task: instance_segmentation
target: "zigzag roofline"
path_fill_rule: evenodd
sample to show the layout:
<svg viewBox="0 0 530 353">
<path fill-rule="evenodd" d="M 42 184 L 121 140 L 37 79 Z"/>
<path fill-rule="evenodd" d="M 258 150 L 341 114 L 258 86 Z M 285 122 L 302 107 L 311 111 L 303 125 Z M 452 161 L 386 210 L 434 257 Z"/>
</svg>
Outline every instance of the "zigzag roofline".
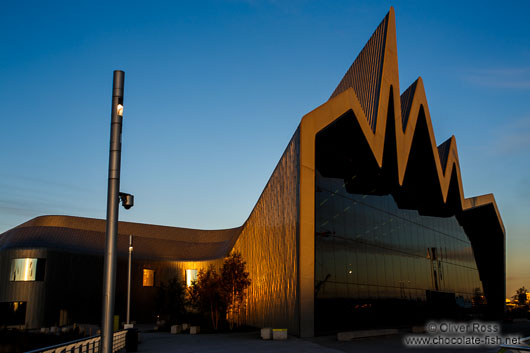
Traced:
<svg viewBox="0 0 530 353">
<path fill-rule="evenodd" d="M 355 61 L 329 100 L 303 117 L 299 127 L 300 134 L 299 241 L 299 268 L 300 308 L 301 321 L 308 324 L 301 328 L 301 336 L 310 335 L 313 322 L 314 297 L 315 229 L 315 198 L 316 144 L 317 134 L 342 117 L 354 116 L 356 129 L 360 129 L 375 162 L 375 166 L 386 178 L 393 196 L 406 207 L 425 211 L 434 216 L 456 215 L 476 251 L 477 265 L 488 301 L 498 304 L 498 313 L 503 311 L 505 291 L 496 287 L 500 283 L 504 283 L 505 273 L 505 229 L 493 195 L 489 194 L 471 198 L 464 198 L 456 141 L 453 136 L 437 148 L 430 113 L 421 76 L 400 98 L 395 18 L 394 11 L 392 7 L 384 20 L 386 29 L 384 38 L 380 38 L 377 29 L 374 35 L 378 40 L 370 39 L 360 55 L 371 52 L 372 58 Z M 367 95 L 359 89 L 367 89 L 371 93 Z M 414 161 L 411 168 L 411 155 Z M 391 132 L 387 135 L 387 126 Z"/>
<path fill-rule="evenodd" d="M 503 223 L 493 195 L 489 194 L 470 198 L 464 197 L 456 140 L 454 136 L 437 147 L 433 129 L 422 77 L 420 77 L 399 97 L 399 80 L 394 9 L 392 7 L 382 23 L 386 24 L 384 43 L 380 48 L 382 52 L 375 57 L 382 58 L 383 62 L 379 81 L 374 83 L 379 86 L 378 95 L 371 97 L 372 101 L 362 104 L 356 91 L 356 86 L 344 87 L 345 76 L 336 91 L 340 89 L 341 93 L 334 93 L 328 101 L 303 117 L 301 124 L 302 131 L 308 131 L 307 126 L 315 134 L 334 121 L 349 111 L 353 112 L 379 167 L 383 168 L 383 156 L 388 119 L 393 119 L 395 136 L 398 184 L 403 187 L 413 140 L 416 133 L 419 119 L 424 115 L 430 142 L 430 146 L 422 146 L 431 149 L 443 203 L 447 203 L 450 187 L 456 187 L 459 195 L 459 209 L 452 210 L 456 213 L 473 208 L 490 205 L 495 209 L 500 227 L 505 232 Z M 362 107 L 367 104 L 377 106 L 375 117 L 368 117 Z M 363 68 L 365 76 L 372 77 L 378 73 L 369 73 L 367 67 Z M 455 172 L 457 185 L 452 185 L 451 181 L 453 172 Z M 372 70 L 379 70 L 378 65 L 373 65 Z M 388 114 L 391 107 L 394 114 Z M 367 46 L 374 42 L 369 39 Z M 366 46 L 361 52 L 365 52 Z"/>
</svg>

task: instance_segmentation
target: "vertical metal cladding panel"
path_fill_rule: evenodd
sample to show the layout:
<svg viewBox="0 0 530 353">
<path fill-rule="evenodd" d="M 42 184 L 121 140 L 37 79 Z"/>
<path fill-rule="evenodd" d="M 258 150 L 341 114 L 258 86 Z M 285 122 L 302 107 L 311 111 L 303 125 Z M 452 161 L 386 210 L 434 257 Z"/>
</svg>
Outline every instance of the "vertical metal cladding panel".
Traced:
<svg viewBox="0 0 530 353">
<path fill-rule="evenodd" d="M 248 301 L 245 315 L 246 323 L 253 326 L 262 327 L 288 328 L 290 333 L 299 334 L 298 295 L 298 225 L 299 181 L 299 129 L 297 129 L 246 223 L 233 249 L 241 252 L 247 266 L 252 281 L 248 291 Z"/>
</svg>

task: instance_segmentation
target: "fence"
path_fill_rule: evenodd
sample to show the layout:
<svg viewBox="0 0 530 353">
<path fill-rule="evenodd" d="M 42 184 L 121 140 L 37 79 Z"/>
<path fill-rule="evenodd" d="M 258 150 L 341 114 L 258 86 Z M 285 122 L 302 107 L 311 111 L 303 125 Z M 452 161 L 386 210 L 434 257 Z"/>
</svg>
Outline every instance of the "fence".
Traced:
<svg viewBox="0 0 530 353">
<path fill-rule="evenodd" d="M 89 337 L 52 346 L 42 348 L 26 352 L 27 353 L 99 353 L 101 336 L 99 335 Z M 126 336 L 127 330 L 122 330 L 114 332 L 113 339 L 113 345 L 112 352 L 117 352 L 126 348 Z"/>
</svg>

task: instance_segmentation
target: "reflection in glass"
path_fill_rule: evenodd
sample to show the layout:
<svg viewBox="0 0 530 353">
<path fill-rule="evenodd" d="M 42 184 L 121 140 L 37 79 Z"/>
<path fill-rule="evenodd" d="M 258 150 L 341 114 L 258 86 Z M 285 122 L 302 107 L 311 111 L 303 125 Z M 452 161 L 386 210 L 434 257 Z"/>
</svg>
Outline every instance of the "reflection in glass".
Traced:
<svg viewBox="0 0 530 353">
<path fill-rule="evenodd" d="M 193 284 L 191 283 L 197 280 L 197 278 L 198 273 L 197 269 L 186 269 L 186 283 L 187 287 L 189 287 Z"/>
<path fill-rule="evenodd" d="M 45 259 L 31 258 L 19 258 L 11 260 L 11 265 L 9 281 L 40 281 L 44 280 Z"/>
<path fill-rule="evenodd" d="M 483 292 L 469 239 L 455 217 L 441 217 L 421 216 L 416 210 L 399 209 L 390 195 L 364 195 L 347 193 L 343 180 L 323 177 L 317 170 L 315 201 L 315 292 L 316 325 L 322 315 L 340 312 L 348 316 L 350 321 L 374 320 L 379 316 L 388 317 L 393 311 L 398 322 L 401 315 L 413 320 L 418 319 L 413 313 L 424 313 L 429 304 L 446 312 L 454 306 L 467 307 L 476 290 Z"/>
</svg>

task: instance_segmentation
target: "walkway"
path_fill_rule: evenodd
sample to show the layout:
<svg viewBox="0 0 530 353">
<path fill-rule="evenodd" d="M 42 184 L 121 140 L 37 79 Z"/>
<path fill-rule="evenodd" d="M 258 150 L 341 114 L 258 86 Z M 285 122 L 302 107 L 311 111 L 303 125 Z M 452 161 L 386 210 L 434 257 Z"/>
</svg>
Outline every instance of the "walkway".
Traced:
<svg viewBox="0 0 530 353">
<path fill-rule="evenodd" d="M 154 353 L 199 352 L 218 353 L 222 352 L 261 353 L 304 352 L 310 353 L 369 352 L 398 352 L 419 353 L 430 352 L 440 353 L 477 352 L 491 353 L 497 352 L 498 348 L 483 347 L 476 349 L 442 348 L 407 348 L 401 343 L 402 337 L 397 335 L 344 342 L 337 341 L 335 336 L 318 337 L 309 339 L 302 339 L 290 336 L 287 341 L 264 341 L 259 338 L 259 331 L 254 332 L 211 334 L 200 334 L 196 335 L 184 334 L 172 335 L 165 332 L 141 332 L 141 343 L 138 347 L 138 352 L 146 353 L 150 352 Z"/>
</svg>

